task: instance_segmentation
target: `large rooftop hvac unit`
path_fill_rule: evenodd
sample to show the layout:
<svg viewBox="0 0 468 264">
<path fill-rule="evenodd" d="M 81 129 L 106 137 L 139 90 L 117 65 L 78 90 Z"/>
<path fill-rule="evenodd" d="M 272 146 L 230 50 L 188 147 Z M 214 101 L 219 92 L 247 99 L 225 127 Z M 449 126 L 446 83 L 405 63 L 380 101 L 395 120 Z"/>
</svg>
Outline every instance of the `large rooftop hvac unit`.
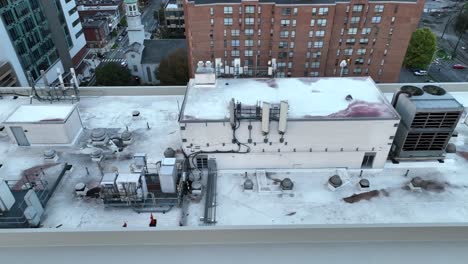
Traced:
<svg viewBox="0 0 468 264">
<path fill-rule="evenodd" d="M 461 115 L 464 109 L 462 105 L 442 88 L 434 85 L 426 85 L 422 89 L 414 86 L 403 86 L 395 94 L 391 103 L 401 116 L 401 121 L 396 133 L 390 154 L 393 161 L 408 160 L 437 160 L 442 161 L 445 157 L 445 150 Z"/>
</svg>

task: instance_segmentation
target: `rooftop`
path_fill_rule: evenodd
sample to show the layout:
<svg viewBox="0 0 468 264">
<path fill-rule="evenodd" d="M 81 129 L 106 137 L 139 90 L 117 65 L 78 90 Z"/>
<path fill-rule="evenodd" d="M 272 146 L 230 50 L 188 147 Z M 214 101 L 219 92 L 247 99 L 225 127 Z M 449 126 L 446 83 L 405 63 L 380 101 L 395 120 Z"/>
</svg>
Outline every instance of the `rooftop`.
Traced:
<svg viewBox="0 0 468 264">
<path fill-rule="evenodd" d="M 217 226 L 244 225 L 350 224 L 387 223 L 468 223 L 468 178 L 464 176 L 468 170 L 468 127 L 461 122 L 458 127 L 459 136 L 451 140 L 457 147 L 457 153 L 447 155 L 446 163 L 430 162 L 405 162 L 395 165 L 389 162 L 383 171 L 365 171 L 362 177 L 369 179 L 374 196 L 351 203 L 345 202 L 344 198 L 360 192 L 356 186 L 360 172 L 351 170 L 341 172 L 346 186 L 332 193 L 325 185 L 329 175 L 337 173 L 337 169 L 306 170 L 296 171 L 277 170 L 267 171 L 275 178 L 291 177 L 295 187 L 292 192 L 281 194 L 275 191 L 260 193 L 256 190 L 249 193 L 243 191 L 241 185 L 246 175 L 244 171 L 220 171 L 217 184 Z M 65 175 L 47 206 L 43 223 L 43 228 L 73 228 L 82 230 L 92 228 L 121 228 L 124 221 L 132 228 L 148 228 L 149 213 L 137 213 L 127 208 L 105 208 L 99 199 L 77 199 L 74 194 L 74 186 L 81 181 L 92 187 L 100 181 L 101 175 L 96 165 L 88 156 L 92 149 L 87 143 L 87 136 L 92 128 L 106 128 L 116 134 L 125 130 L 127 125 L 134 136 L 134 142 L 117 155 L 107 154 L 102 164 L 105 173 L 117 169 L 122 173 L 128 173 L 132 154 L 145 152 L 150 160 L 160 160 L 166 147 L 179 148 L 181 143 L 177 118 L 179 104 L 183 101 L 183 96 L 95 96 L 81 98 L 79 109 L 85 129 L 83 136 L 74 146 L 61 146 L 55 148 L 59 154 L 59 163 L 67 162 L 73 165 L 73 170 Z M 0 132 L 0 176 L 8 180 L 19 180 L 23 171 L 44 163 L 41 153 L 49 147 L 40 146 L 23 148 L 12 144 L 4 132 Z M 29 97 L 15 99 L 11 96 L 5 96 L 0 101 L 0 121 L 5 120 L 19 105 L 29 105 Z M 175 207 L 167 213 L 154 213 L 160 227 L 178 227 L 182 210 Z M 201 226 L 200 218 L 203 214 L 204 202 L 190 202 L 187 211 L 187 226 Z M 410 192 L 405 185 L 415 176 L 420 176 L 429 183 L 422 192 Z M 461 103 L 468 105 L 468 92 L 451 93 Z M 134 110 L 142 112 L 138 119 L 131 118 Z M 247 177 L 256 180 L 252 171 L 247 171 Z M 34 100 L 32 105 L 41 104 Z M 393 94 L 385 94 L 388 99 Z M 53 106 L 62 106 L 54 102 Z"/>
<path fill-rule="evenodd" d="M 75 109 L 75 105 L 70 104 L 64 105 L 55 105 L 21 105 L 3 122 L 16 123 L 29 123 L 33 122 L 54 121 L 63 121 L 67 119 L 71 112 Z"/>
<path fill-rule="evenodd" d="M 144 47 L 141 64 L 155 64 L 159 63 L 169 54 L 174 51 L 178 49 L 186 49 L 186 39 L 166 39 L 162 40 L 144 40 Z"/>
<path fill-rule="evenodd" d="M 354 118 L 397 118 L 398 116 L 389 103 L 383 96 L 370 77 L 356 77 L 354 78 L 289 78 L 267 79 L 218 79 L 214 88 L 204 87 L 195 87 L 193 79 L 189 85 L 183 111 L 183 120 L 222 120 L 229 117 L 229 102 L 233 98 L 245 105 L 256 105 L 260 102 L 277 103 L 284 100 L 288 101 L 289 105 L 288 115 L 290 119 L 331 119 Z M 347 99 L 348 94 L 352 97 Z"/>
<path fill-rule="evenodd" d="M 324 4 L 333 4 L 343 2 L 349 2 L 351 1 L 343 0 L 258 0 L 259 3 L 273 3 L 287 5 L 287 4 L 292 5 L 303 5 Z M 244 1 L 240 0 L 192 0 L 188 2 L 194 2 L 194 3 L 199 5 L 210 4 L 220 3 L 233 4 L 239 4 Z M 414 2 L 418 2 L 415 0 L 405 0 L 397 1 L 395 0 L 395 2 L 407 2 L 409 3 Z M 372 0 L 369 2 L 382 2 L 386 0 L 384 0 Z"/>
</svg>

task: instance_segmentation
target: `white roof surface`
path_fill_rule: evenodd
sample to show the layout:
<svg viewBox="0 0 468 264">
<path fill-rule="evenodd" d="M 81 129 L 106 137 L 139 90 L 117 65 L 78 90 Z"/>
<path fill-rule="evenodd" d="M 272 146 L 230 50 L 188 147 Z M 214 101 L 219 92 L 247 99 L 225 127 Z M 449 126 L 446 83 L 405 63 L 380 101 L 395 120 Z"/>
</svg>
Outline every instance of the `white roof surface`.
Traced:
<svg viewBox="0 0 468 264">
<path fill-rule="evenodd" d="M 73 110 L 76 106 L 72 104 L 55 104 L 53 105 L 21 105 L 9 116 L 5 122 L 14 123 L 26 123 L 30 122 L 53 121 L 64 121 Z"/>
<path fill-rule="evenodd" d="M 267 79 L 218 79 L 215 87 L 195 87 L 192 79 L 187 94 L 183 115 L 184 120 L 216 120 L 229 118 L 229 101 L 233 98 L 237 101 L 247 105 L 255 105 L 259 102 L 278 103 L 283 100 L 287 100 L 289 104 L 289 118 L 358 118 L 362 117 L 381 118 L 396 118 L 395 112 L 370 77 L 356 77 L 352 78 L 289 78 Z M 351 95 L 354 99 L 349 102 L 345 99 L 347 95 Z"/>
<path fill-rule="evenodd" d="M 448 154 L 445 163 L 431 162 L 402 162 L 398 165 L 388 163 L 383 171 L 365 171 L 363 177 L 369 179 L 372 190 L 384 190 L 376 197 L 351 204 L 344 202 L 342 198 L 361 192 L 357 187 L 360 171 L 348 171 L 343 188 L 333 192 L 326 187 L 327 178 L 337 172 L 332 169 L 301 171 L 268 171 L 275 179 L 289 177 L 294 183 L 294 191 L 281 195 L 274 191 L 270 193 L 259 193 L 257 180 L 251 171 L 248 175 L 255 183 L 254 191 L 249 193 L 242 190 L 245 171 L 223 171 L 218 173 L 217 188 L 217 226 L 244 225 L 348 224 L 355 223 L 468 223 L 468 148 L 468 126 L 460 123 L 458 128 L 459 136 L 450 140 L 457 145 L 457 153 Z M 104 159 L 101 163 L 104 173 L 117 170 L 121 173 L 129 173 L 133 154 L 145 152 L 150 160 L 160 160 L 166 147 L 180 148 L 181 141 L 177 116 L 181 96 L 125 96 L 104 97 L 81 97 L 79 108 L 84 126 L 88 128 L 106 128 L 121 132 L 126 130 L 126 125 L 134 136 L 134 141 L 114 158 Z M 99 169 L 89 156 L 95 148 L 87 146 L 85 137 L 82 145 L 56 147 L 60 163 L 67 162 L 73 165 L 73 170 L 63 178 L 47 205 L 42 228 L 72 228 L 78 230 L 87 230 L 91 228 L 110 228 L 121 229 L 124 222 L 131 228 L 149 228 L 150 213 L 138 213 L 129 208 L 106 208 L 99 199 L 80 199 L 75 197 L 74 186 L 79 182 L 85 183 L 90 187 L 98 185 L 102 177 Z M 3 165 L 0 169 L 0 175 L 8 181 L 18 180 L 23 170 L 43 164 L 42 152 L 49 147 L 24 148 L 12 144 L 8 137 L 0 132 L 0 159 Z M 178 227 L 182 209 L 175 207 L 167 213 L 153 213 L 158 222 L 158 227 Z M 443 189 L 412 192 L 404 188 L 411 178 L 417 176 L 432 182 Z M 204 213 L 204 201 L 197 203 L 190 203 L 187 210 L 187 226 L 201 226 L 200 218 Z M 12 99 L 5 96 L 0 105 L 0 111 L 6 103 L 13 109 L 20 104 L 28 104 L 29 98 Z M 468 93 L 452 93 L 459 102 L 468 104 Z M 141 112 L 139 119 L 134 119 L 131 114 L 135 109 Z"/>
</svg>

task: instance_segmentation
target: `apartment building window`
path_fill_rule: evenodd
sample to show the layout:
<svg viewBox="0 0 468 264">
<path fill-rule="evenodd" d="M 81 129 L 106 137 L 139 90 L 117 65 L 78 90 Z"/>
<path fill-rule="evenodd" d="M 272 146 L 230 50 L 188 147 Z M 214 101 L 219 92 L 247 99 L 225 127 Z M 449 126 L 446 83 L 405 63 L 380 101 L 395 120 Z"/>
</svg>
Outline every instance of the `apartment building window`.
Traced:
<svg viewBox="0 0 468 264">
<path fill-rule="evenodd" d="M 295 27 L 296 27 L 296 19 L 293 19 L 292 22 L 292 26 Z"/>
<path fill-rule="evenodd" d="M 384 5 L 375 5 L 374 10 L 376 13 L 380 13 L 384 11 Z"/>
<path fill-rule="evenodd" d="M 257 44 L 260 48 L 261 44 L 261 42 L 260 38 L 257 42 Z M 259 50 L 258 50 L 259 52 L 261 51 Z"/>
<path fill-rule="evenodd" d="M 240 41 L 238 40 L 231 40 L 231 46 L 234 47 L 238 47 L 240 43 Z"/>
<path fill-rule="evenodd" d="M 309 37 L 313 37 L 314 33 L 314 31 L 309 31 Z"/>
<path fill-rule="evenodd" d="M 379 68 L 378 75 L 382 75 L 383 72 L 381 68 L 380 70 Z"/>
<path fill-rule="evenodd" d="M 306 53 L 306 57 L 308 60 L 311 56 L 311 52 L 309 51 L 307 52 Z"/>
<path fill-rule="evenodd" d="M 384 51 L 384 56 L 386 56 L 388 52 L 388 50 L 386 48 Z"/>
<path fill-rule="evenodd" d="M 231 36 L 236 37 L 240 35 L 240 30 L 236 29 L 232 29 L 234 30 L 231 30 Z"/>
<path fill-rule="evenodd" d="M 80 30 L 75 34 L 75 38 L 78 39 L 83 33 L 83 29 Z"/>
<path fill-rule="evenodd" d="M 349 13 L 350 9 L 350 7 L 348 4 L 346 7 L 346 13 Z"/>
<path fill-rule="evenodd" d="M 324 7 L 326 8 L 319 8 L 318 14 L 321 15 L 328 15 L 328 7 Z"/>
<path fill-rule="evenodd" d="M 292 52 L 291 50 L 289 53 L 289 58 L 292 58 L 294 54 L 293 50 Z"/>
<path fill-rule="evenodd" d="M 286 62 L 278 62 L 277 64 L 277 68 L 285 68 L 286 66 Z"/>
<path fill-rule="evenodd" d="M 367 67 L 365 70 L 366 75 L 367 73 L 368 75 L 369 70 Z"/>
<path fill-rule="evenodd" d="M 371 28 L 363 28 L 361 32 L 362 35 L 366 35 L 371 33 Z"/>
<path fill-rule="evenodd" d="M 307 69 L 309 66 L 309 62 L 305 62 L 304 67 Z"/>
<path fill-rule="evenodd" d="M 227 57 L 227 52 L 228 51 L 224 50 L 224 57 Z"/>
<path fill-rule="evenodd" d="M 385 62 L 384 58 L 383 60 L 382 58 L 381 63 L 380 65 L 383 66 Z"/>
<path fill-rule="evenodd" d="M 239 6 L 238 11 L 239 9 L 239 14 L 242 14 L 242 6 Z"/>
<path fill-rule="evenodd" d="M 277 72 L 277 75 L 275 75 L 279 78 L 284 78 L 285 77 L 285 73 L 283 72 Z"/>
<path fill-rule="evenodd" d="M 261 17 L 257 18 L 257 24 L 259 24 L 260 26 L 261 22 L 261 18 L 259 18 Z"/>
<path fill-rule="evenodd" d="M 364 64 L 364 59 L 362 58 L 358 58 L 355 60 L 355 64 L 358 65 Z"/>
<path fill-rule="evenodd" d="M 210 20 L 210 23 L 213 27 L 214 23 L 214 19 L 212 17 Z M 226 18 L 224 22 L 225 22 L 225 26 L 226 24 Z M 232 24 L 232 18 L 231 20 L 231 26 Z"/>
<path fill-rule="evenodd" d="M 311 19 L 310 26 L 315 26 L 315 19 Z"/>
<path fill-rule="evenodd" d="M 245 18 L 245 24 L 248 25 L 253 25 L 254 23 L 254 18 Z"/>
<path fill-rule="evenodd" d="M 224 25 L 232 25 L 233 23 L 233 19 L 231 18 L 224 18 Z"/>
<path fill-rule="evenodd" d="M 327 19 L 318 19 L 317 22 L 318 25 L 321 26 L 326 26 L 327 22 Z"/>
<path fill-rule="evenodd" d="M 258 29 L 258 36 L 261 36 L 261 29 Z"/>
<path fill-rule="evenodd" d="M 351 48 L 346 48 L 344 51 L 344 55 L 348 56 L 352 56 L 353 53 L 353 49 Z"/>
<path fill-rule="evenodd" d="M 278 54 L 278 58 L 286 58 L 288 54 L 286 53 L 288 52 L 279 52 Z"/>
<path fill-rule="evenodd" d="M 248 14 L 254 14 L 255 12 L 255 6 L 249 5 L 245 7 L 245 13 Z"/>
<path fill-rule="evenodd" d="M 249 47 L 253 46 L 253 40 L 250 40 L 248 39 L 244 41 L 244 45 L 245 47 Z"/>
<path fill-rule="evenodd" d="M 361 38 L 360 40 L 360 44 L 368 44 L 369 41 L 368 38 Z"/>
<path fill-rule="evenodd" d="M 356 74 L 361 74 L 362 73 L 362 69 L 360 67 L 356 67 L 355 69 L 354 67 L 353 73 Z"/>
<path fill-rule="evenodd" d="M 294 8 L 293 11 L 294 16 L 296 16 L 298 12 L 298 9 L 296 8 Z"/>
<path fill-rule="evenodd" d="M 246 36 L 250 36 L 254 34 L 254 30 L 252 29 L 245 29 L 245 34 Z"/>
<path fill-rule="evenodd" d="M 69 10 L 68 12 L 70 16 L 74 14 L 77 10 L 77 9 L 76 5 L 75 7 Z"/>
<path fill-rule="evenodd" d="M 315 15 L 316 13 L 316 8 L 312 8 L 312 15 Z"/>
<path fill-rule="evenodd" d="M 224 14 L 232 14 L 233 12 L 233 7 L 231 6 L 227 6 L 225 7 L 224 8 Z M 213 9 L 212 7 L 211 10 Z"/>
<path fill-rule="evenodd" d="M 239 57 L 240 55 L 240 51 L 238 50 L 232 50 L 231 52 L 231 56 L 234 57 Z"/>
<path fill-rule="evenodd" d="M 214 14 L 214 9 L 212 8 L 210 8 L 210 15 L 213 16 Z"/>
<path fill-rule="evenodd" d="M 210 47 L 213 48 L 214 46 L 214 41 L 212 40 L 210 40 Z"/>
<path fill-rule="evenodd" d="M 290 24 L 290 20 L 283 20 L 285 19 L 281 20 L 281 25 L 284 26 L 289 26 Z"/>
<path fill-rule="evenodd" d="M 291 8 L 282 8 L 281 11 L 281 15 L 286 16 L 292 15 L 291 14 Z"/>
<path fill-rule="evenodd" d="M 320 62 L 314 61 L 316 62 L 311 62 L 310 67 L 313 68 L 319 68 L 320 66 Z"/>
<path fill-rule="evenodd" d="M 227 41 L 228 40 L 224 39 L 224 46 L 226 49 L 227 45 Z"/>
<path fill-rule="evenodd" d="M 376 24 L 380 23 L 381 21 L 381 16 L 375 16 L 373 17 L 372 18 L 371 23 Z"/>
<path fill-rule="evenodd" d="M 292 62 L 288 62 L 288 68 L 291 69 L 293 65 L 293 63 Z"/>
<path fill-rule="evenodd" d="M 257 10 L 259 15 L 260 13 L 261 15 L 261 6 L 258 6 Z"/>
<path fill-rule="evenodd" d="M 312 53 L 312 57 L 315 58 L 320 58 L 321 56 L 321 52 L 319 51 L 317 52 Z"/>
<path fill-rule="evenodd" d="M 355 12 L 362 12 L 364 5 L 362 4 L 356 4 L 358 5 L 354 5 L 352 11 Z"/>
<path fill-rule="evenodd" d="M 308 41 L 307 46 L 309 48 L 313 47 L 312 46 L 312 42 L 310 41 Z"/>
<path fill-rule="evenodd" d="M 357 30 L 359 29 L 355 28 L 349 28 L 348 31 L 348 35 L 353 35 L 357 34 Z"/>
<path fill-rule="evenodd" d="M 341 35 L 345 34 L 344 33 L 344 29 L 342 27 L 340 34 Z"/>
<path fill-rule="evenodd" d="M 391 23 L 393 24 L 395 22 L 396 18 L 394 15 L 391 19 Z"/>
<path fill-rule="evenodd" d="M 325 33 L 325 31 L 323 30 L 318 30 L 318 32 L 317 30 L 315 34 L 316 36 L 317 37 L 324 37 Z"/>
<path fill-rule="evenodd" d="M 80 19 L 78 17 L 74 22 L 73 20 L 72 26 L 74 27 L 80 23 Z"/>
<path fill-rule="evenodd" d="M 279 44 L 279 46 L 277 47 L 282 48 L 287 48 L 288 44 L 288 42 L 286 41 L 280 41 Z"/>
<path fill-rule="evenodd" d="M 228 36 L 227 35 L 227 31 L 228 30 L 224 29 L 224 37 Z"/>
<path fill-rule="evenodd" d="M 291 50 L 292 49 L 293 49 L 295 45 L 295 43 L 294 42 L 290 42 L 290 46 L 289 44 Z M 292 56 L 291 55 L 291 57 L 292 57 Z"/>
<path fill-rule="evenodd" d="M 319 72 L 313 71 L 315 72 L 310 72 L 309 75 L 311 77 L 318 77 L 319 76 Z"/>
<path fill-rule="evenodd" d="M 359 23 L 360 19 L 360 17 L 358 16 L 353 16 L 352 18 L 351 16 L 351 20 L 350 23 L 353 24 Z"/>
<path fill-rule="evenodd" d="M 370 49 L 370 54 L 372 55 L 374 50 L 375 49 Z"/>
<path fill-rule="evenodd" d="M 286 38 L 289 37 L 289 31 L 281 31 L 280 33 L 280 37 L 282 38 Z"/>
<path fill-rule="evenodd" d="M 314 48 L 322 48 L 323 46 L 323 41 L 318 41 L 314 42 Z"/>
<path fill-rule="evenodd" d="M 368 58 L 367 63 L 369 66 L 371 63 L 371 58 Z"/>
<path fill-rule="evenodd" d="M 294 38 L 295 38 L 295 31 L 293 31 L 295 30 L 291 31 L 291 37 Z"/>
<path fill-rule="evenodd" d="M 355 38 L 350 38 L 346 39 L 346 44 L 355 44 L 356 40 Z"/>
</svg>

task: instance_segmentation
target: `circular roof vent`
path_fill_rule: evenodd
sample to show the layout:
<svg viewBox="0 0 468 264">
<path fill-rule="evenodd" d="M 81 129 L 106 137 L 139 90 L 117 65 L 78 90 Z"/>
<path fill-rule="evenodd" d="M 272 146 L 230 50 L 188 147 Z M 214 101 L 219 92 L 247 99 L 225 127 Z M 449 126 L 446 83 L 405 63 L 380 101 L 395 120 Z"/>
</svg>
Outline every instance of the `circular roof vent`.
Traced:
<svg viewBox="0 0 468 264">
<path fill-rule="evenodd" d="M 427 85 L 423 87 L 423 90 L 428 93 L 432 95 L 439 96 L 445 95 L 446 93 L 446 91 L 442 88 L 438 86 L 432 85 Z"/>
<path fill-rule="evenodd" d="M 405 85 L 400 88 L 401 91 L 410 93 L 413 96 L 420 96 L 424 94 L 424 91 L 420 88 L 415 86 L 409 85 Z"/>
</svg>

